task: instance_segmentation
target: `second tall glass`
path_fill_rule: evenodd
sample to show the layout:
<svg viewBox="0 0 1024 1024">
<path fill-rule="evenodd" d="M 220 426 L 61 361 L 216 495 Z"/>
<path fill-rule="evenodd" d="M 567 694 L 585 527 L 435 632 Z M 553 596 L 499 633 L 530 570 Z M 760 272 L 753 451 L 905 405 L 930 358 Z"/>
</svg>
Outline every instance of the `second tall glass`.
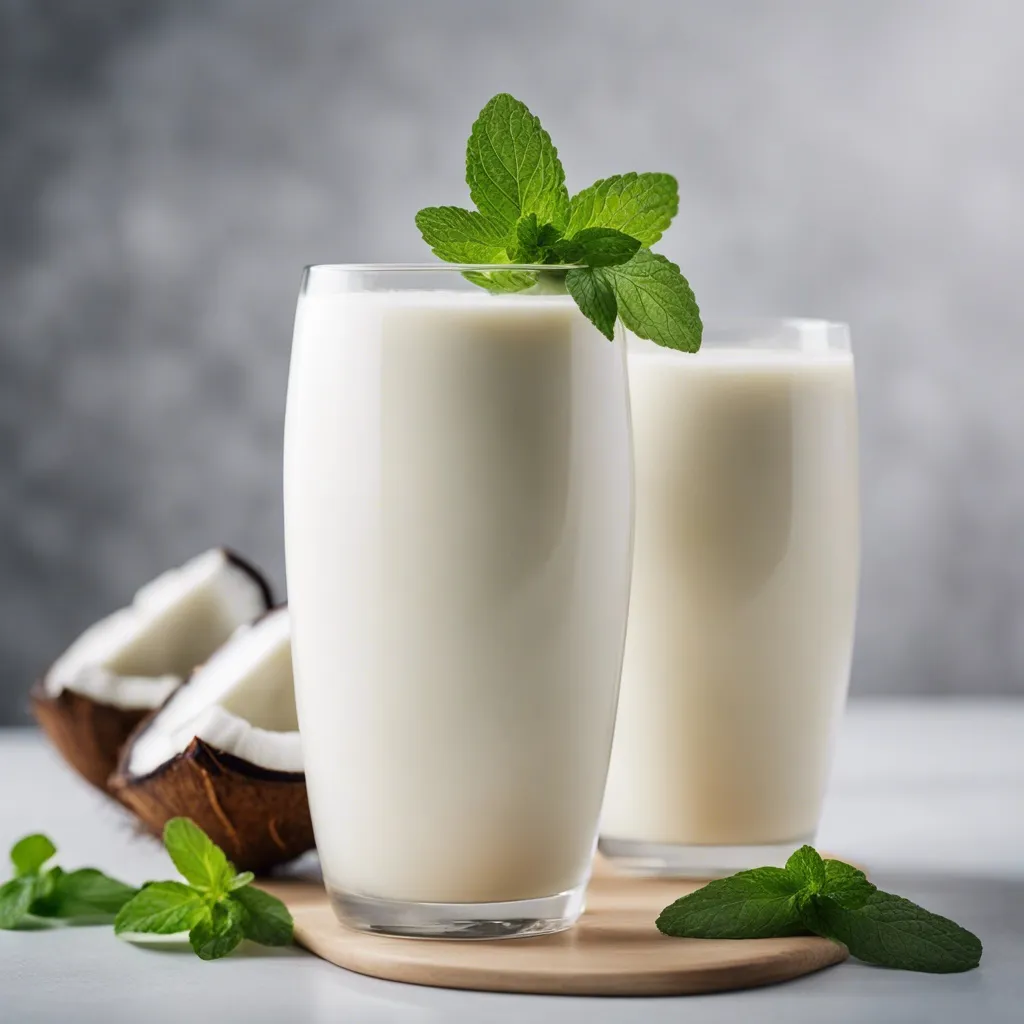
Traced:
<svg viewBox="0 0 1024 1024">
<path fill-rule="evenodd" d="M 846 326 L 822 321 L 788 320 L 709 324 L 697 355 L 681 354 L 636 341 L 629 354 L 636 469 L 636 542 L 632 594 L 618 719 L 602 825 L 601 849 L 624 868 L 664 874 L 713 875 L 783 861 L 799 845 L 813 840 L 822 807 L 832 746 L 849 679 L 859 560 L 857 442 L 854 366 Z"/>
<path fill-rule="evenodd" d="M 328 890 L 340 919 L 355 927 L 401 935 L 480 937 L 544 933 L 570 926 L 579 914 L 590 867 L 611 745 L 628 604 L 632 536 L 632 459 L 623 340 L 604 340 L 566 295 L 492 296 L 469 287 L 456 268 L 312 267 L 305 274 L 297 312 L 288 399 L 285 451 L 286 550 L 299 716 L 316 841 Z"/>
</svg>

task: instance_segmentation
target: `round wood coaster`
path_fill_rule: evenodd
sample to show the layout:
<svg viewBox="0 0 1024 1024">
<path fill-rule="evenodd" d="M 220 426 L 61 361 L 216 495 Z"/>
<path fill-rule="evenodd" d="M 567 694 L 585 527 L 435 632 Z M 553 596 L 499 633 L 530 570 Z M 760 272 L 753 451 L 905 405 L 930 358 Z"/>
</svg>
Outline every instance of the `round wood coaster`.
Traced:
<svg viewBox="0 0 1024 1024">
<path fill-rule="evenodd" d="M 792 979 L 840 962 L 848 956 L 844 947 L 822 938 L 804 937 L 756 940 L 703 940 L 670 938 L 659 933 L 653 924 L 660 910 L 680 896 L 699 888 L 701 882 L 626 877 L 603 868 L 595 874 L 588 890 L 586 911 L 575 928 L 555 935 L 499 940 L 422 940 L 371 935 L 348 929 L 336 920 L 322 886 L 303 882 L 273 882 L 263 886 L 285 901 L 295 920 L 295 941 L 317 955 L 337 965 L 362 974 L 395 981 L 440 987 L 522 993 L 634 996 L 692 994 L 750 987 Z"/>
</svg>

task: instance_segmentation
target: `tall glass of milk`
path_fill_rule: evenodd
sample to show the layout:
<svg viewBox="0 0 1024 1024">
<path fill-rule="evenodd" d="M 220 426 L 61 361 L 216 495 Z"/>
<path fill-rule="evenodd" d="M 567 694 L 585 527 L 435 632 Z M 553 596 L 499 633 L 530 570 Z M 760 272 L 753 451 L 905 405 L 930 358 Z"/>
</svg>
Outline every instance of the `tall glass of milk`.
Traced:
<svg viewBox="0 0 1024 1024">
<path fill-rule="evenodd" d="M 576 921 L 591 865 L 612 740 L 626 624 L 632 545 L 632 458 L 624 339 L 607 342 L 565 294 L 489 294 L 467 283 L 456 266 L 317 266 L 306 269 L 297 308 L 287 404 L 284 468 L 286 549 L 298 710 L 312 816 L 325 882 L 338 917 L 355 928 L 401 935 L 485 938 L 559 931 Z"/>
<path fill-rule="evenodd" d="M 631 338 L 628 358 L 635 450 L 636 494 L 635 561 L 620 702 L 599 849 L 625 869 L 704 877 L 782 861 L 797 847 L 813 840 L 822 808 L 834 735 L 846 699 L 853 639 L 859 556 L 857 425 L 854 368 L 846 325 L 814 320 L 709 324 L 698 354 L 675 353 Z"/>
</svg>

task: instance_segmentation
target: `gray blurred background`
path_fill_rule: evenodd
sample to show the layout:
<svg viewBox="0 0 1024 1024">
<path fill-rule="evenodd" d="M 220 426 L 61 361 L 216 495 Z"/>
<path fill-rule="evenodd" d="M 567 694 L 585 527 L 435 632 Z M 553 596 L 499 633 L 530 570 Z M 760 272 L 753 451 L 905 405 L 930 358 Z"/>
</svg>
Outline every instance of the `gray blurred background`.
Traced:
<svg viewBox="0 0 1024 1024">
<path fill-rule="evenodd" d="M 280 457 L 289 336 L 301 265 L 311 262 L 429 259 L 412 221 L 420 205 L 466 202 L 462 155 L 471 120 L 493 92 L 511 90 L 539 113 L 562 153 L 572 191 L 614 172 L 663 169 L 679 176 L 683 207 L 661 249 L 683 266 L 706 313 L 813 314 L 852 322 L 861 395 L 865 550 L 854 693 L 1024 693 L 1024 5 L 1015 2 L 541 0 L 511 2 L 252 0 L 0 0 L 0 721 L 23 721 L 26 686 L 85 625 L 127 600 L 139 583 L 208 546 L 228 542 L 264 565 L 283 587 Z"/>
</svg>

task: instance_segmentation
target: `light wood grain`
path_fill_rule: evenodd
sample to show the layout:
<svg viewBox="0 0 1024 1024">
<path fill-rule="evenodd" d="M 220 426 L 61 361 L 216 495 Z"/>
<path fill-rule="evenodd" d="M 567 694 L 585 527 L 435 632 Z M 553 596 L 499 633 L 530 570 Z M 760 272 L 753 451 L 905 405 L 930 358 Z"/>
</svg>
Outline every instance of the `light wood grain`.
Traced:
<svg viewBox="0 0 1024 1024">
<path fill-rule="evenodd" d="M 335 919 L 322 886 L 303 882 L 275 882 L 263 886 L 284 900 L 294 916 L 297 942 L 325 960 L 361 974 L 420 985 L 502 992 L 588 995 L 677 995 L 745 988 L 792 979 L 845 960 L 845 948 L 817 937 L 733 941 L 678 939 L 661 935 L 653 925 L 658 912 L 674 899 L 699 887 L 698 882 L 634 878 L 617 875 L 606 865 L 598 867 L 588 889 L 587 909 L 576 928 L 556 935 L 488 941 L 417 940 L 365 934 L 344 927 Z"/>
</svg>

